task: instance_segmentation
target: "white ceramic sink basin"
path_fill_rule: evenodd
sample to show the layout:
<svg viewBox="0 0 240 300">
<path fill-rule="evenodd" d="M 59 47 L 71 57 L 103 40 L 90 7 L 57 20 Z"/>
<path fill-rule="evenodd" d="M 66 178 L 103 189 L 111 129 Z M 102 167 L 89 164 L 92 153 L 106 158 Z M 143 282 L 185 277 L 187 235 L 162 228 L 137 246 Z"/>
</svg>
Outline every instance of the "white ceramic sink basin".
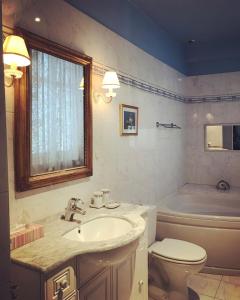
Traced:
<svg viewBox="0 0 240 300">
<path fill-rule="evenodd" d="M 131 222 L 126 219 L 114 216 L 110 217 L 106 216 L 102 216 L 91 220 L 85 223 L 80 225 L 80 234 L 79 232 L 79 228 L 75 228 L 69 232 L 64 235 L 64 238 L 75 241 L 86 242 L 98 242 L 107 241 L 118 238 L 121 238 L 121 236 L 125 235 L 132 230 L 133 226 Z"/>
<path fill-rule="evenodd" d="M 79 228 L 75 228 L 63 235 L 63 238 L 76 242 L 78 242 L 81 249 L 86 249 L 86 253 L 80 255 L 83 260 L 88 261 L 89 265 L 99 265 L 103 267 L 120 263 L 136 251 L 140 236 L 143 232 L 145 227 L 145 221 L 140 217 L 135 215 L 121 216 L 100 215 L 80 225 L 80 233 Z"/>
</svg>

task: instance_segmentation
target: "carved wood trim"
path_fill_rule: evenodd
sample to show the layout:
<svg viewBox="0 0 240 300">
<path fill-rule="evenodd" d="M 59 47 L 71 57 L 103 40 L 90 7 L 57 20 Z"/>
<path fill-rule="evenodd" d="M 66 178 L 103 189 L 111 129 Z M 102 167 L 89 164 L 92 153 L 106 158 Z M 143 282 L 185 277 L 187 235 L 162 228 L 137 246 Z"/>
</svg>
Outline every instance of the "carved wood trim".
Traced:
<svg viewBox="0 0 240 300">
<path fill-rule="evenodd" d="M 19 28 L 15 32 L 24 38 L 29 49 L 35 49 L 66 60 L 71 62 L 78 63 L 84 66 L 84 80 L 85 84 L 84 97 L 84 153 L 85 162 L 84 166 L 56 171 L 37 175 L 30 175 L 30 139 L 31 135 L 30 116 L 31 112 L 30 97 L 30 72 L 29 68 L 22 68 L 23 76 L 21 80 L 15 81 L 15 173 L 16 191 L 22 191 L 29 190 L 55 184 L 91 176 L 92 174 L 92 115 L 91 92 L 91 88 L 92 58 L 73 50 Z"/>
</svg>

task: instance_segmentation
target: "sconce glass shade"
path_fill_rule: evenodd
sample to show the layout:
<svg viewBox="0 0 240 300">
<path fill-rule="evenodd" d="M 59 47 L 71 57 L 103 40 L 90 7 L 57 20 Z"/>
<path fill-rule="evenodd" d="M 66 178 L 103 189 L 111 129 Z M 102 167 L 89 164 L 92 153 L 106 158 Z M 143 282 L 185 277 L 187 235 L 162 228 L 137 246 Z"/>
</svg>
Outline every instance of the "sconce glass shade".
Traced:
<svg viewBox="0 0 240 300">
<path fill-rule="evenodd" d="M 3 45 L 3 60 L 4 64 L 17 66 L 22 67 L 30 65 L 30 57 L 24 40 L 22 37 L 14 35 L 10 35 L 6 37 L 6 38 Z"/>
<path fill-rule="evenodd" d="M 113 89 L 120 88 L 120 85 L 118 77 L 116 72 L 112 71 L 107 71 L 104 76 L 102 84 L 102 88 L 107 89 Z"/>
</svg>

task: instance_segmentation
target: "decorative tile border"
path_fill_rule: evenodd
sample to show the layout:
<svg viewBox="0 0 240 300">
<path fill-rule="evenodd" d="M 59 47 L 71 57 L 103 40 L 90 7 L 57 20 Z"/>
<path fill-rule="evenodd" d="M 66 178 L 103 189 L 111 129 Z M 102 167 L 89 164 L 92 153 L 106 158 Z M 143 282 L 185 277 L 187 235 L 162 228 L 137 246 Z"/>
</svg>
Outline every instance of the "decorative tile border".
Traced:
<svg viewBox="0 0 240 300">
<path fill-rule="evenodd" d="M 185 103 L 207 103 L 212 102 L 210 103 L 221 102 L 227 102 L 240 101 L 240 94 L 232 94 L 234 95 L 228 94 L 230 95 L 214 95 L 189 97 L 185 97 Z"/>
<path fill-rule="evenodd" d="M 189 104 L 200 103 L 208 103 L 225 102 L 240 101 L 240 94 L 218 95 L 195 96 L 184 96 L 158 86 L 155 86 L 148 83 L 135 78 L 133 76 L 119 72 L 117 72 L 118 74 L 119 81 L 124 84 L 134 87 L 147 92 L 167 98 L 176 101 Z M 93 63 L 93 71 L 95 75 L 103 76 L 105 72 L 109 70 L 109 68 L 105 66 Z"/>
<path fill-rule="evenodd" d="M 169 90 L 167 90 L 161 87 L 155 86 L 135 78 L 129 75 L 124 74 L 117 71 L 118 75 L 119 81 L 124 84 L 131 86 L 150 93 L 165 97 L 169 99 L 170 99 L 181 102 L 185 102 L 185 97 L 182 95 L 178 95 L 173 92 Z M 103 76 L 105 72 L 109 70 L 108 68 L 104 66 L 100 66 L 96 64 L 93 64 L 93 72 L 98 75 Z"/>
</svg>

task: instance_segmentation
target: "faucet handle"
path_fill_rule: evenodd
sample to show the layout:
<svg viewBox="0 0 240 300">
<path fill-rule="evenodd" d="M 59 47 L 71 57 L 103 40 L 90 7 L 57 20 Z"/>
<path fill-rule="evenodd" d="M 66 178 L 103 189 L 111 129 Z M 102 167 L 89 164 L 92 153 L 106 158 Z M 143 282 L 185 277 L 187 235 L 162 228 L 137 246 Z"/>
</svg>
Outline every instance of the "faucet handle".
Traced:
<svg viewBox="0 0 240 300">
<path fill-rule="evenodd" d="M 74 198 L 77 204 L 78 203 L 79 203 L 83 205 L 85 204 L 84 200 L 83 200 L 80 198 Z"/>
<path fill-rule="evenodd" d="M 84 201 L 80 198 L 73 197 L 70 199 L 76 202 L 80 202 L 83 203 Z"/>
<path fill-rule="evenodd" d="M 70 199 L 75 202 L 77 202 L 79 198 L 73 197 Z"/>
<path fill-rule="evenodd" d="M 77 209 L 79 213 L 83 215 L 87 214 L 86 213 L 86 210 L 84 208 L 84 204 L 85 204 L 84 200 L 83 200 L 80 198 L 75 198 L 75 206 L 74 204 L 76 211 Z M 80 205 L 78 206 L 77 204 L 79 201 Z"/>
<path fill-rule="evenodd" d="M 73 197 L 69 200 L 73 203 L 76 204 L 82 200 L 79 198 Z"/>
<path fill-rule="evenodd" d="M 81 204 L 85 204 L 84 200 L 80 199 L 82 198 L 77 198 L 77 202 L 80 202 Z"/>
<path fill-rule="evenodd" d="M 79 203 L 81 207 L 85 204 L 84 200 L 83 200 L 80 198 L 73 198 L 75 197 L 71 198 L 71 200 L 74 206 L 77 207 L 79 206 L 77 204 Z"/>
</svg>

